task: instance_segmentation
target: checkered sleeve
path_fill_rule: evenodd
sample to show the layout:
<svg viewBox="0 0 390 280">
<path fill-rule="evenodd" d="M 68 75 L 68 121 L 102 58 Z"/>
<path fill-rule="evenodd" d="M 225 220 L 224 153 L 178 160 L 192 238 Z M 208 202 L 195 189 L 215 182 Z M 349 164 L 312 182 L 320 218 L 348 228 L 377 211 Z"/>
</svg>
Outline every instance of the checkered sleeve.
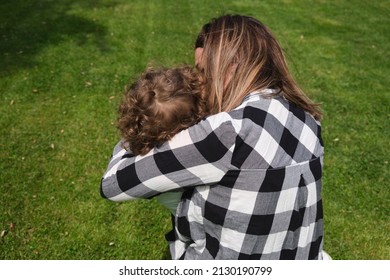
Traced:
<svg viewBox="0 0 390 280">
<path fill-rule="evenodd" d="M 211 184 L 220 181 L 230 167 L 232 152 L 235 141 L 237 127 L 235 127 L 234 122 L 227 113 L 220 113 L 205 120 L 181 132 L 168 142 L 159 147 L 154 148 L 147 154 L 143 156 L 136 156 L 122 148 L 122 140 L 115 147 L 112 156 L 101 182 L 101 195 L 105 198 L 115 201 L 122 201 L 140 198 L 148 198 L 164 192 L 184 189 L 206 184 Z"/>
</svg>

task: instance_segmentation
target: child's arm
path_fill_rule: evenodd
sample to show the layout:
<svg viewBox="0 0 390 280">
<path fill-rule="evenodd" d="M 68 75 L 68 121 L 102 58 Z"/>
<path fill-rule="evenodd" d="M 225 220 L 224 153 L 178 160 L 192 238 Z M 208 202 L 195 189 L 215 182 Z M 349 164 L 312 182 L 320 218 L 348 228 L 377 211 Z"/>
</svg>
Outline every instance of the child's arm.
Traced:
<svg viewBox="0 0 390 280">
<path fill-rule="evenodd" d="M 211 117 L 179 133 L 171 140 L 160 147 L 152 149 L 149 153 L 143 156 L 136 156 L 120 147 L 121 142 L 116 145 L 113 155 L 101 182 L 101 193 L 103 197 L 115 201 L 121 201 L 139 198 L 148 198 L 164 192 L 219 182 L 231 166 L 230 162 L 237 133 L 232 123 L 231 117 L 226 112 Z"/>
</svg>

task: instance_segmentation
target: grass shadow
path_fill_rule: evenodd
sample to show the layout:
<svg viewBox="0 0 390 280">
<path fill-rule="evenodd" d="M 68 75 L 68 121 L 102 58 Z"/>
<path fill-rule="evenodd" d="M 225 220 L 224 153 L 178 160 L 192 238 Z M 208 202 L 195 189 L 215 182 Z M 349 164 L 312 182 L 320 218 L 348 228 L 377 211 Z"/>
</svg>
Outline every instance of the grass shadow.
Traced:
<svg viewBox="0 0 390 280">
<path fill-rule="evenodd" d="M 89 19 L 71 13 L 75 8 L 82 9 L 91 9 L 116 5 L 114 1 L 110 1 L 110 4 L 105 4 L 100 1 L 94 1 L 90 0 L 84 1 L 58 0 L 54 1 L 48 0 L 6 0 L 0 2 L 0 76 L 9 75 L 22 68 L 29 68 L 35 66 L 35 56 L 43 49 L 49 45 L 55 45 L 70 38 L 81 45 L 91 41 L 96 45 L 97 49 L 103 52 L 109 51 L 105 38 L 107 32 L 105 27 Z"/>
</svg>

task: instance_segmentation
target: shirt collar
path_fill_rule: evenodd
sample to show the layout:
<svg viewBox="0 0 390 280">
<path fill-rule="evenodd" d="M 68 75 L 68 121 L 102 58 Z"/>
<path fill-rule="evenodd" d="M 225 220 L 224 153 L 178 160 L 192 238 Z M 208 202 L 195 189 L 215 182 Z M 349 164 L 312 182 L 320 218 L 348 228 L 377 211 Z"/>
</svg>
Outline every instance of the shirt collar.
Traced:
<svg viewBox="0 0 390 280">
<path fill-rule="evenodd" d="M 257 96 L 266 95 L 270 95 L 276 92 L 276 90 L 274 89 L 262 89 L 264 90 L 256 91 L 252 92 L 246 96 L 245 97 L 242 102 L 244 102 L 250 100 L 252 97 Z"/>
</svg>

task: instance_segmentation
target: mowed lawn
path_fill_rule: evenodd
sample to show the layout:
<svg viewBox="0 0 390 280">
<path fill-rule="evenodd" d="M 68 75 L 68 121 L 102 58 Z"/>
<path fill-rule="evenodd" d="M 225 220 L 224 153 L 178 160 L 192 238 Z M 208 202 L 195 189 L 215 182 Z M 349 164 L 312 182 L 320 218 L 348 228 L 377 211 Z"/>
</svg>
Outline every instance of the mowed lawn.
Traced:
<svg viewBox="0 0 390 280">
<path fill-rule="evenodd" d="M 270 27 L 286 51 L 291 71 L 310 97 L 321 104 L 324 110 L 323 135 L 326 150 L 323 189 L 325 220 L 325 250 L 335 259 L 390 259 L 390 186 L 389 182 L 390 96 L 390 1 L 250 1 L 130 1 L 122 0 L 82 1 L 60 0 L 56 1 L 4 0 L 0 5 L 0 259 L 165 259 L 169 257 L 164 235 L 170 228 L 170 212 L 153 200 L 142 200 L 120 203 L 105 201 L 99 195 L 99 185 L 113 147 L 119 138 L 115 125 L 117 107 L 125 85 L 149 64 L 169 66 L 193 62 L 193 42 L 202 25 L 211 18 L 227 13 L 236 13 L 254 16 Z"/>
</svg>

